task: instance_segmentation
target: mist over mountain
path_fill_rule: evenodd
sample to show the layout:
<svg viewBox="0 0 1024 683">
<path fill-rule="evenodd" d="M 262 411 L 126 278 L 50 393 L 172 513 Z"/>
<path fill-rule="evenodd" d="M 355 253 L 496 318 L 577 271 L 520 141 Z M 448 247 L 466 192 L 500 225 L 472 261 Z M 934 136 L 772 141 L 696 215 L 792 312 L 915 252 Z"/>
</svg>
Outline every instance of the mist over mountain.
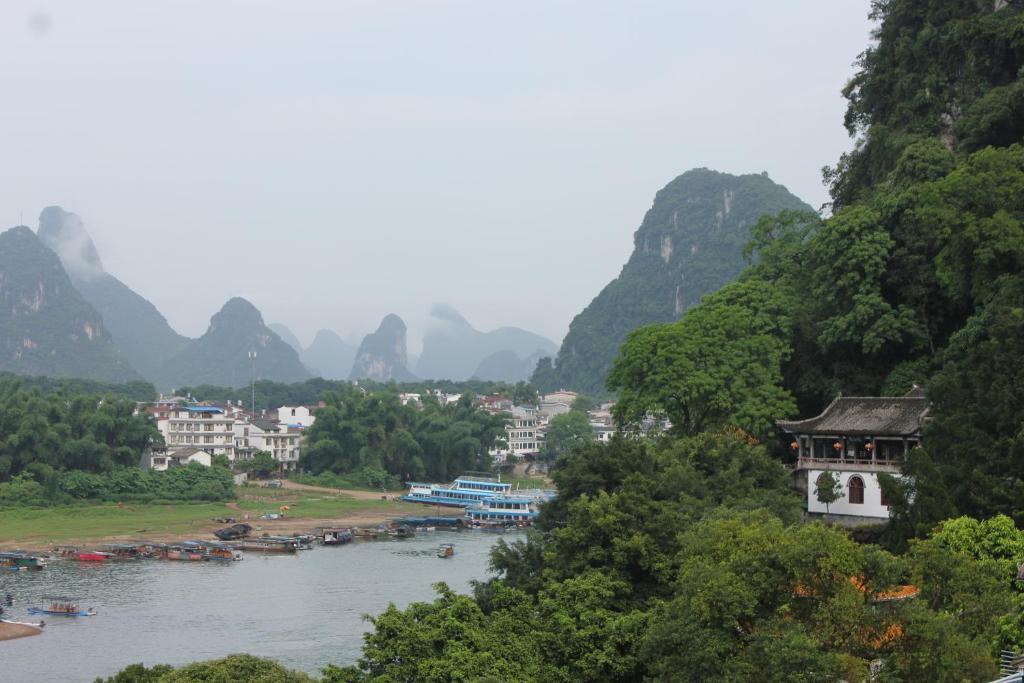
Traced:
<svg viewBox="0 0 1024 683">
<path fill-rule="evenodd" d="M 295 334 L 286 325 L 279 323 L 270 323 L 266 326 L 275 333 L 298 353 L 301 355 L 303 351 L 303 347 Z"/>
<path fill-rule="evenodd" d="M 558 346 L 549 339 L 529 331 L 514 327 L 501 327 L 488 332 L 478 331 L 460 314 L 452 307 L 445 305 L 435 305 L 431 311 L 432 320 L 423 339 L 423 347 L 416 368 L 416 374 L 423 378 L 465 380 L 476 374 L 485 359 L 501 351 L 509 351 L 521 360 L 538 353 L 552 354 Z M 510 358 L 506 355 L 502 363 L 507 364 Z M 480 379 L 492 379 L 480 375 Z"/>
<path fill-rule="evenodd" d="M 358 350 L 349 376 L 350 380 L 369 379 L 384 382 L 394 380 L 398 382 L 416 381 L 416 377 L 408 370 L 407 359 L 406 325 L 400 317 L 394 314 L 386 315 L 377 330 L 365 336 Z"/>
<path fill-rule="evenodd" d="M 306 366 L 317 375 L 326 379 L 340 380 L 348 378 L 352 370 L 357 351 L 357 347 L 347 342 L 334 332 L 326 329 L 322 329 L 317 332 L 311 345 L 301 353 L 301 357 Z"/>
<path fill-rule="evenodd" d="M 147 379 L 154 382 L 158 380 L 163 363 L 183 349 L 188 339 L 174 331 L 153 304 L 104 270 L 100 257 L 80 217 L 57 206 L 49 206 L 40 213 L 38 235 L 40 240 L 58 255 L 74 286 L 102 317 L 103 322 L 113 341 L 128 362 Z"/>
<path fill-rule="evenodd" d="M 745 263 L 742 252 L 752 227 L 761 216 L 786 209 L 811 210 L 809 206 L 764 174 L 733 175 L 702 168 L 685 172 L 659 191 L 634 236 L 634 250 L 618 277 L 607 285 L 582 312 L 573 319 L 553 366 L 548 361 L 539 365 L 532 378 L 543 392 L 563 388 L 598 394 L 606 393 L 605 380 L 626 334 L 640 326 L 677 320 L 685 310 L 739 275 Z"/>
<path fill-rule="evenodd" d="M 228 301 L 211 319 L 210 326 L 204 335 L 187 343 L 181 352 L 166 362 L 161 369 L 161 386 L 168 387 L 202 384 L 210 384 L 228 387 L 240 387 L 248 384 L 254 367 L 255 378 L 284 382 L 297 382 L 309 379 L 311 375 L 301 362 L 297 352 L 264 324 L 261 314 L 252 304 L 243 298 L 235 297 Z M 257 353 L 254 365 L 249 358 L 250 350 Z"/>
<path fill-rule="evenodd" d="M 499 381 L 513 384 L 520 381 L 528 381 L 541 358 L 547 353 L 539 350 L 525 358 L 521 358 L 513 352 L 508 350 L 500 350 L 483 359 L 473 373 L 471 379 L 475 379 L 487 381 Z"/>
<path fill-rule="evenodd" d="M 116 382 L 142 379 L 117 349 L 103 323 L 102 317 L 74 287 L 59 258 L 28 227 L 20 226 L 0 233 L 0 370 L 21 374 L 57 377 L 75 377 Z"/>
</svg>

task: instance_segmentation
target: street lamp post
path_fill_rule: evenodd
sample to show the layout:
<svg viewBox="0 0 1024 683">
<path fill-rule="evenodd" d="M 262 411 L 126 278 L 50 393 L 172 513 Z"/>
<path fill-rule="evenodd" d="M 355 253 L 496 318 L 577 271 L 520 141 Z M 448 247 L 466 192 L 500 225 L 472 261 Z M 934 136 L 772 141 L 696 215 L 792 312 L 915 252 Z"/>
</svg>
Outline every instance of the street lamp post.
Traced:
<svg viewBox="0 0 1024 683">
<path fill-rule="evenodd" d="M 255 390 L 254 386 L 255 378 L 255 363 L 257 355 L 257 351 L 249 351 L 248 356 L 250 360 L 251 403 L 250 408 L 254 417 L 255 417 Z"/>
</svg>

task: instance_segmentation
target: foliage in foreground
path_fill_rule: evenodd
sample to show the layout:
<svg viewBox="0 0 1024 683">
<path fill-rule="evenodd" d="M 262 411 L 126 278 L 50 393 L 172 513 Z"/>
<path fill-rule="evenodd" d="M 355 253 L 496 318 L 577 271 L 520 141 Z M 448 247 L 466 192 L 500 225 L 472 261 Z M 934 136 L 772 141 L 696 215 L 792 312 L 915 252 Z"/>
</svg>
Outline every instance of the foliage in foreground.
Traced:
<svg viewBox="0 0 1024 683">
<path fill-rule="evenodd" d="M 80 471 L 37 471 L 35 477 L 25 473 L 5 483 L 0 483 L 0 505 L 45 506 L 91 501 L 151 503 L 157 501 L 223 501 L 235 499 L 234 481 L 230 470 L 222 467 L 206 467 L 197 463 L 192 463 L 184 467 L 175 467 L 165 471 L 143 470 L 137 467 L 123 467 L 102 474 Z"/>
<path fill-rule="evenodd" d="M 539 526 L 525 541 L 499 545 L 491 560 L 500 577 L 476 587 L 474 597 L 458 595 L 440 584 L 435 602 L 414 604 L 402 611 L 393 606 L 375 618 L 358 665 L 330 671 L 331 680 L 527 680 L 534 681 L 751 680 L 837 681 L 866 679 L 872 662 L 881 662 L 879 681 L 986 680 L 996 677 L 995 651 L 1022 636 L 1015 560 L 1024 558 L 1024 535 L 1005 517 L 981 523 L 968 519 L 952 520 L 901 556 L 854 541 L 841 529 L 797 522 L 796 507 L 782 468 L 739 434 L 705 435 L 653 445 L 623 440 L 578 448 L 553 474 L 560 491 L 558 500 L 544 509 Z M 920 589 L 916 597 L 889 599 L 908 584 Z"/>
<path fill-rule="evenodd" d="M 306 674 L 288 669 L 274 661 L 245 654 L 235 654 L 219 659 L 198 662 L 175 668 L 167 665 L 158 665 L 148 668 L 142 664 L 130 665 L 113 676 L 106 678 L 97 678 L 95 683 L 234 683 L 244 681 L 248 683 L 306 683 L 314 680 Z"/>
<path fill-rule="evenodd" d="M 343 390 L 325 395 L 325 405 L 318 409 L 316 421 L 307 433 L 300 466 L 314 474 L 328 472 L 347 474 L 359 471 L 380 470 L 404 479 L 448 480 L 468 471 L 488 471 L 491 465 L 488 451 L 499 436 L 504 435 L 504 419 L 474 408 L 472 395 L 466 394 L 457 403 L 442 405 L 431 396 L 423 396 L 421 408 L 402 404 L 394 391 L 364 392 L 361 388 L 349 386 Z"/>
</svg>

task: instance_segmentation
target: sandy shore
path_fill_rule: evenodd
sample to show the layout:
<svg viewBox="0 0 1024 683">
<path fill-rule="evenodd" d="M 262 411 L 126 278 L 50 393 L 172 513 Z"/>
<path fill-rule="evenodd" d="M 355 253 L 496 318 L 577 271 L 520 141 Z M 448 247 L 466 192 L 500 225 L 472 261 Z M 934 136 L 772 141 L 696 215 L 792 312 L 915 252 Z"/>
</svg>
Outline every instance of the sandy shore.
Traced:
<svg viewBox="0 0 1024 683">
<path fill-rule="evenodd" d="M 0 619 L 0 641 L 42 634 L 43 629 L 35 625 L 19 622 L 4 621 Z"/>
<path fill-rule="evenodd" d="M 276 520 L 246 519 L 239 516 L 238 521 L 253 525 L 253 536 L 306 534 L 318 527 L 374 527 L 388 522 L 398 516 L 409 515 L 452 516 L 459 517 L 465 514 L 464 509 L 423 506 L 422 510 L 397 511 L 358 511 L 335 517 L 323 518 L 288 518 Z M 210 521 L 183 533 L 137 532 L 127 534 L 60 540 L 59 545 L 76 546 L 83 549 L 95 549 L 104 544 L 138 541 L 161 543 L 173 543 L 188 540 L 216 540 L 213 531 L 225 527 L 225 524 Z M 0 550 L 17 549 L 32 553 L 47 554 L 53 549 L 53 543 L 41 544 L 37 542 L 13 541 L 0 541 Z"/>
</svg>

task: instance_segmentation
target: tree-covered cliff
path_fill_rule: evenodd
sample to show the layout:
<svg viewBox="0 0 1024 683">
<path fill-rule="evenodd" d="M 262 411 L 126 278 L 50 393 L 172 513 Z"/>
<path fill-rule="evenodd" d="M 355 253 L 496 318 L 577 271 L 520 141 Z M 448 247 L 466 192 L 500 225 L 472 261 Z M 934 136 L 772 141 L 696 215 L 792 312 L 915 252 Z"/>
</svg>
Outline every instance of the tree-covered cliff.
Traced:
<svg viewBox="0 0 1024 683">
<path fill-rule="evenodd" d="M 40 213 L 38 234 L 40 239 L 59 256 L 76 289 L 99 313 L 114 343 L 131 365 L 149 381 L 157 381 L 161 365 L 184 347 L 188 339 L 174 331 L 164 317 L 151 302 L 105 271 L 98 253 L 80 218 L 58 206 L 49 206 Z"/>
<path fill-rule="evenodd" d="M 0 370 L 20 374 L 56 377 L 75 377 L 114 382 L 122 382 L 142 379 L 114 345 L 101 317 L 73 286 L 59 259 L 29 228 L 22 226 L 0 233 Z"/>
<path fill-rule="evenodd" d="M 212 318 L 208 330 L 202 337 L 188 342 L 181 352 L 166 362 L 160 369 L 161 387 L 176 387 L 188 385 L 210 384 L 231 387 L 241 387 L 249 384 L 251 377 L 282 382 L 298 382 L 309 378 L 310 374 L 300 361 L 297 352 L 266 326 L 259 311 L 250 302 L 237 297 L 230 300 Z M 250 358 L 250 351 L 257 353 L 254 364 Z"/>
<path fill-rule="evenodd" d="M 682 174 L 657 193 L 654 202 L 634 236 L 634 250 L 618 277 L 606 286 L 586 308 L 574 318 L 553 364 L 542 360 L 532 380 L 543 391 L 568 388 L 599 396 L 606 393 L 605 380 L 626 334 L 641 326 L 675 320 L 703 297 L 735 278 L 745 265 L 742 252 L 751 228 L 761 216 L 787 209 L 810 209 L 807 205 L 763 174 L 737 176 L 704 169 L 695 169 Z"/>
</svg>

